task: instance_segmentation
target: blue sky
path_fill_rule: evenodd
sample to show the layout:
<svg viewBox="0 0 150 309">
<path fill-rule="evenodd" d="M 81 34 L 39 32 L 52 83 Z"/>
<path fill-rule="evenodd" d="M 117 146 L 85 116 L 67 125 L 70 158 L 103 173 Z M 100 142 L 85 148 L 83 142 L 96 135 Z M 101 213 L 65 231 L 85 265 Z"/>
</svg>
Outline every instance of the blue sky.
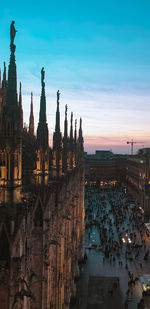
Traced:
<svg viewBox="0 0 150 309">
<path fill-rule="evenodd" d="M 0 66 L 3 67 L 3 61 L 9 62 L 9 27 L 12 20 L 16 21 L 15 25 L 18 32 L 15 39 L 16 47 L 16 56 L 18 79 L 18 86 L 21 79 L 23 86 L 23 98 L 24 120 L 28 124 L 30 97 L 30 92 L 33 90 L 35 119 L 36 125 L 38 121 L 40 96 L 40 70 L 44 65 L 46 73 L 47 117 L 49 129 L 51 135 L 54 129 L 56 102 L 56 93 L 59 88 L 61 95 L 61 119 L 63 131 L 64 107 L 68 103 L 69 117 L 72 110 L 75 118 L 82 117 L 85 142 L 85 149 L 91 152 L 97 149 L 111 149 L 115 152 L 130 153 L 130 147 L 126 144 L 126 140 L 135 139 L 138 143 L 134 149 L 150 146 L 150 19 L 150 0 L 129 0 L 123 1 L 108 0 L 104 1 L 100 0 L 86 1 L 81 0 L 71 1 L 28 1 L 12 1 L 2 2 L 0 9 L 0 43 L 1 47 L 0 54 Z"/>
</svg>

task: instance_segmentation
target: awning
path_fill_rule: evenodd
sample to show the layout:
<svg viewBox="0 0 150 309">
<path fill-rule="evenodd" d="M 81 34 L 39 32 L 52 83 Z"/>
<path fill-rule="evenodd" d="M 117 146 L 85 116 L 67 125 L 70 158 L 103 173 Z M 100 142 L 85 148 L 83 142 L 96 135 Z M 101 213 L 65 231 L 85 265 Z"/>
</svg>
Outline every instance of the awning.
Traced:
<svg viewBox="0 0 150 309">
<path fill-rule="evenodd" d="M 150 232 L 150 223 L 144 223 L 149 232 Z"/>
</svg>

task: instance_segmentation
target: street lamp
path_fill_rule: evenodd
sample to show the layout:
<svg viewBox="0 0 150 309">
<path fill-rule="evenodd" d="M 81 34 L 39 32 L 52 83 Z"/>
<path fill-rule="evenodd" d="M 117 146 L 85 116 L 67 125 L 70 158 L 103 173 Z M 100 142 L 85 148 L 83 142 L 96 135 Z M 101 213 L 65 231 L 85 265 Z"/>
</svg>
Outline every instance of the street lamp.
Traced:
<svg viewBox="0 0 150 309">
<path fill-rule="evenodd" d="M 131 244 L 132 242 L 130 238 L 127 233 L 126 233 L 124 237 L 122 237 L 122 242 L 127 244 Z"/>
</svg>

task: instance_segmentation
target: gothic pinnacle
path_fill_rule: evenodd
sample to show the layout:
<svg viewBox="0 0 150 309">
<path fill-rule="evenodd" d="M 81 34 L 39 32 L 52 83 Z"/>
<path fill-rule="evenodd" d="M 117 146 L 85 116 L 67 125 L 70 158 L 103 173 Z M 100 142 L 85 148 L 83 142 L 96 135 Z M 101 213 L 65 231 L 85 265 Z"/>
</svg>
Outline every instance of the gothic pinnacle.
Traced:
<svg viewBox="0 0 150 309">
<path fill-rule="evenodd" d="M 10 47 L 11 51 L 9 67 L 8 74 L 8 90 L 7 101 L 8 105 L 17 105 L 17 75 L 16 71 L 15 54 L 15 50 L 16 46 L 14 44 L 14 39 L 17 31 L 16 30 L 14 26 L 15 21 L 12 21 L 10 28 L 10 36 L 11 40 Z"/>
<path fill-rule="evenodd" d="M 21 109 L 22 107 L 22 85 L 20 81 L 20 85 L 19 96 L 19 105 Z"/>
<path fill-rule="evenodd" d="M 77 137 L 77 119 L 75 119 L 75 125 L 74 138 L 75 143 L 76 143 Z"/>
<path fill-rule="evenodd" d="M 65 120 L 67 120 L 67 112 L 68 108 L 66 103 L 65 108 Z"/>
<path fill-rule="evenodd" d="M 60 116 L 59 107 L 60 93 L 58 89 L 57 94 L 57 106 L 56 117 L 56 121 L 55 130 L 56 132 L 60 132 Z"/>
<path fill-rule="evenodd" d="M 73 141 L 73 112 L 71 112 L 71 116 L 70 125 L 70 141 Z"/>
<path fill-rule="evenodd" d="M 33 94 L 31 91 L 31 100 L 30 111 L 29 126 L 29 133 L 32 135 L 34 135 L 34 122 L 33 107 Z"/>
<path fill-rule="evenodd" d="M 68 126 L 67 113 L 68 108 L 66 104 L 65 106 L 65 114 L 64 127 L 64 140 L 66 141 L 68 137 Z"/>
<path fill-rule="evenodd" d="M 42 86 L 41 92 L 40 107 L 40 113 L 39 122 L 44 123 L 46 123 L 46 104 L 45 89 L 45 83 L 44 78 L 45 80 L 45 75 L 44 66 L 41 70 L 41 88 Z"/>
<path fill-rule="evenodd" d="M 6 65 L 4 61 L 4 65 L 3 78 L 2 85 L 3 87 L 6 86 Z"/>
<path fill-rule="evenodd" d="M 33 93 L 31 91 L 31 114 L 33 114 Z"/>
<path fill-rule="evenodd" d="M 78 139 L 80 144 L 83 145 L 83 139 L 82 126 L 82 118 L 80 118 L 80 124 L 79 131 L 79 135 Z"/>
<path fill-rule="evenodd" d="M 23 116 L 22 101 L 22 85 L 20 81 L 19 97 L 19 103 L 20 113 L 20 117 L 21 131 L 23 128 Z"/>
<path fill-rule="evenodd" d="M 37 137 L 38 145 L 43 148 L 43 150 L 47 148 L 48 146 L 48 129 L 46 119 L 46 104 L 45 87 L 45 83 L 44 78 L 45 80 L 45 75 L 44 66 L 41 70 L 41 91 L 40 106 L 39 121 L 37 131 Z"/>
<path fill-rule="evenodd" d="M 80 129 L 82 129 L 82 118 L 80 118 Z"/>
</svg>

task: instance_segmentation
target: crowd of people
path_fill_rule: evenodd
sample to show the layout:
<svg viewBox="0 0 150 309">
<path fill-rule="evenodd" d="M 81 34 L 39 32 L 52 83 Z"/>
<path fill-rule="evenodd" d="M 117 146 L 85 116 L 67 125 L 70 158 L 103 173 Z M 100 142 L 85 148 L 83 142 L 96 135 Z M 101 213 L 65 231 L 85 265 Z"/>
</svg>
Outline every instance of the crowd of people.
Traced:
<svg viewBox="0 0 150 309">
<path fill-rule="evenodd" d="M 92 188 L 86 188 L 85 205 L 86 216 L 85 217 L 85 226 L 88 232 L 89 242 L 90 242 L 93 227 L 98 228 L 99 240 L 96 244 L 91 242 L 87 250 L 100 250 L 103 254 L 103 263 L 108 263 L 113 264 L 118 263 L 119 266 L 126 269 L 128 276 L 128 287 L 124 304 L 125 308 L 128 308 L 128 304 L 132 301 L 134 287 L 139 280 L 139 273 L 137 276 L 137 271 L 132 271 L 135 269 L 134 265 L 135 261 L 142 274 L 143 264 L 147 263 L 149 251 L 145 241 L 145 237 L 146 233 L 142 214 L 136 206 L 131 208 L 126 194 L 122 190 L 111 189 L 103 190 Z M 137 308 L 145 308 L 143 296 L 137 305 Z"/>
</svg>

